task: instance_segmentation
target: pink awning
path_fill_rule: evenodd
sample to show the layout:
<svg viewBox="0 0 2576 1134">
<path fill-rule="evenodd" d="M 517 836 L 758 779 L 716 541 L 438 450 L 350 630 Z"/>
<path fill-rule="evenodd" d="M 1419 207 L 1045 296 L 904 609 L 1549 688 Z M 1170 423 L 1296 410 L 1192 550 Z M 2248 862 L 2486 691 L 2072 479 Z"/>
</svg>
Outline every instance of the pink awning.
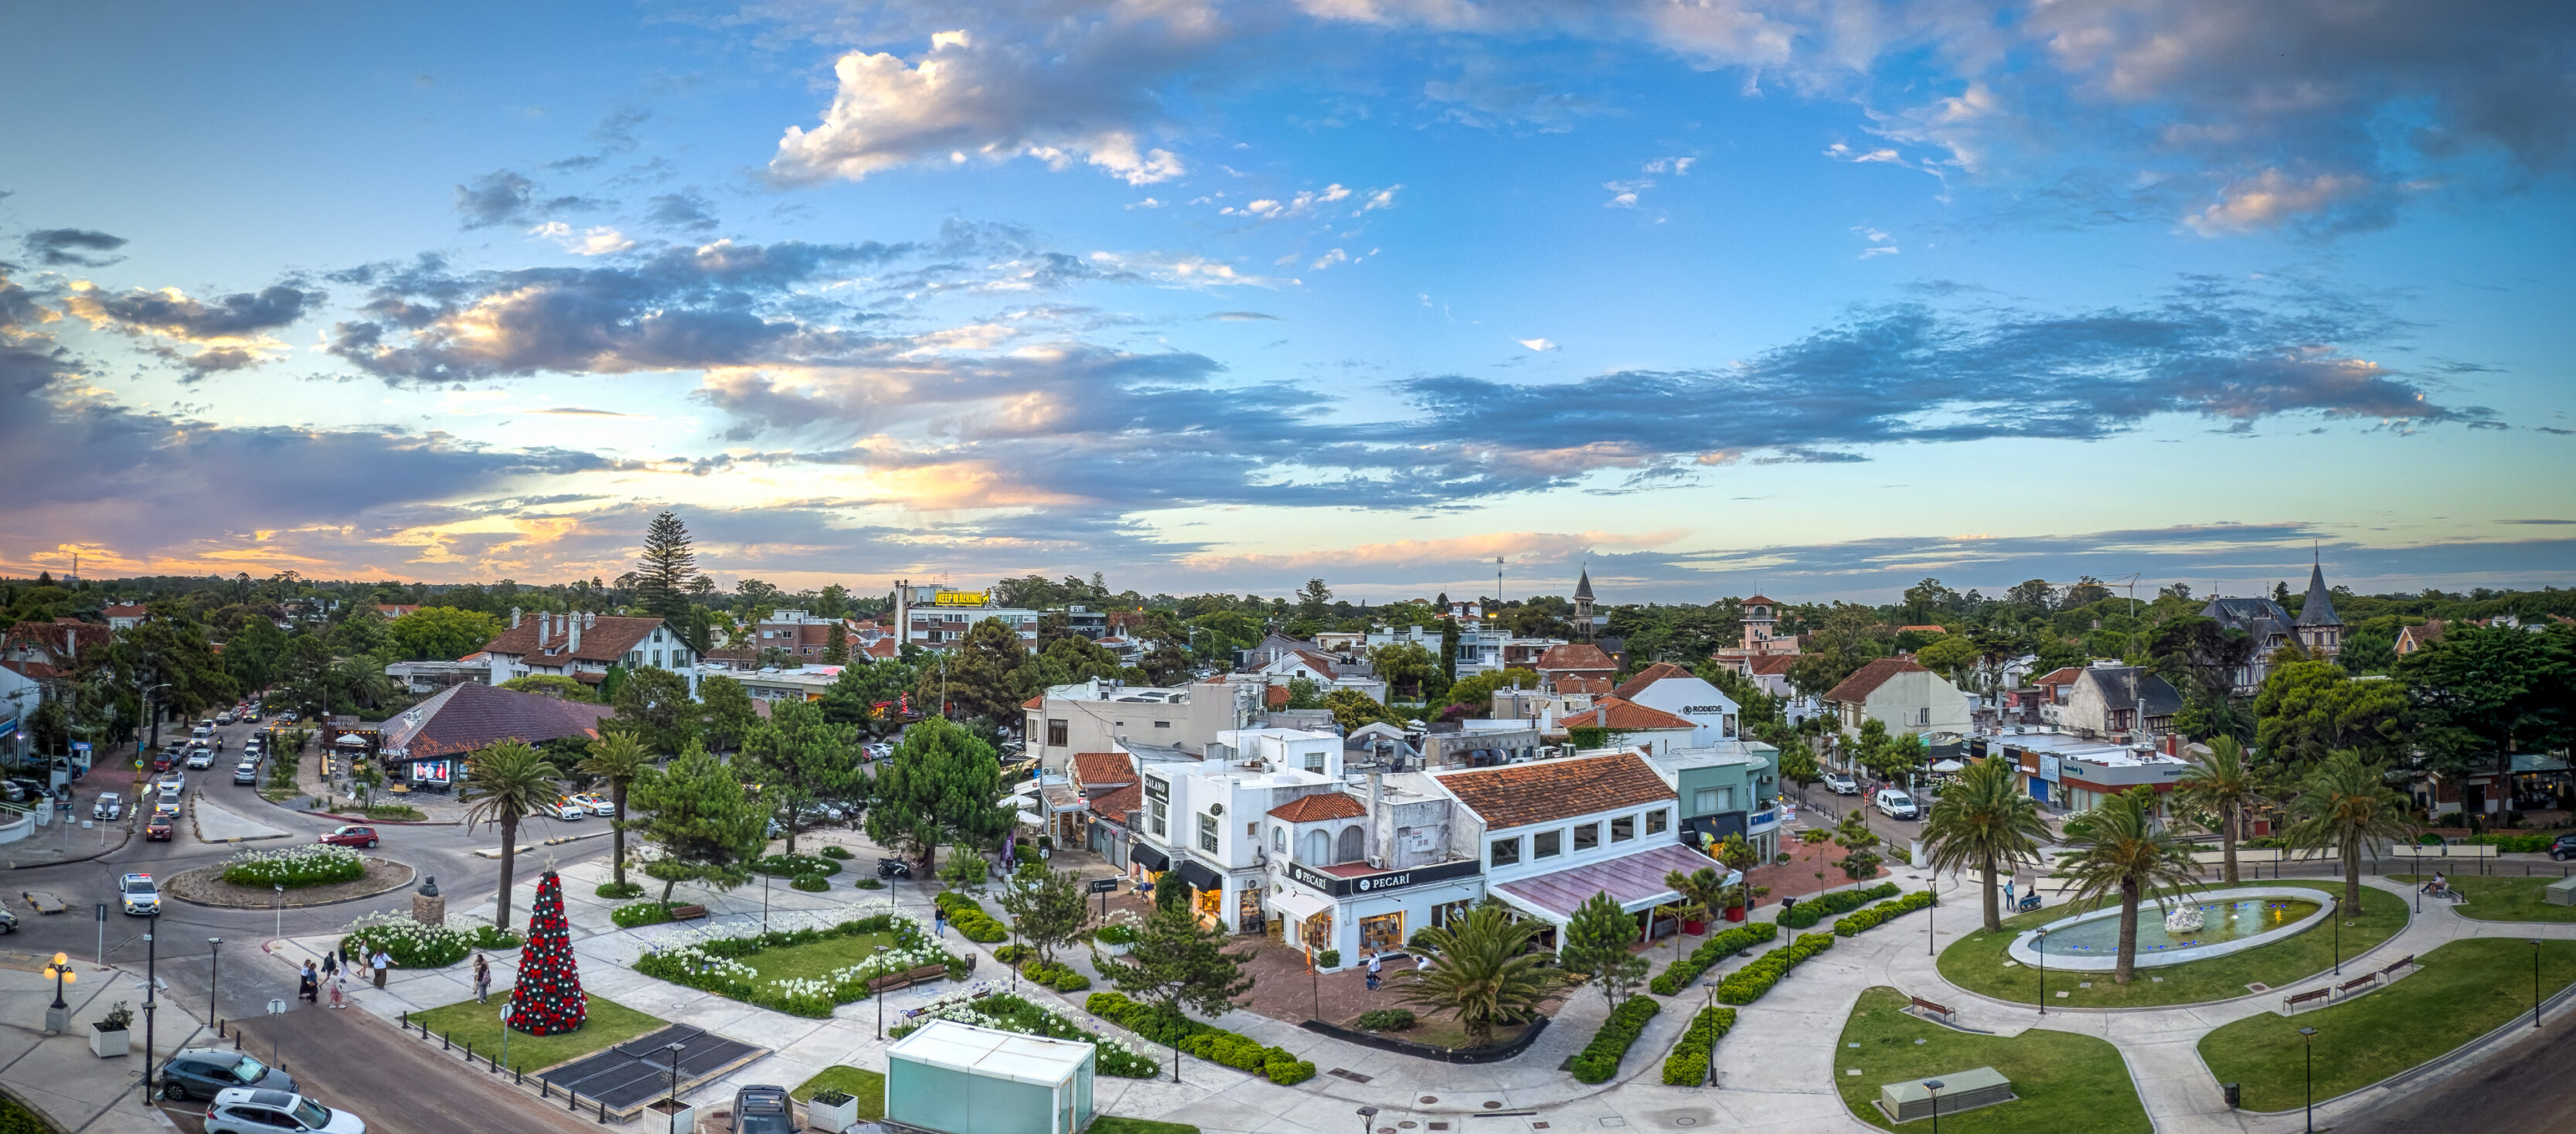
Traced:
<svg viewBox="0 0 2576 1134">
<path fill-rule="evenodd" d="M 1676 844 L 1663 844 L 1630 855 L 1500 884 L 1492 889 L 1503 901 L 1535 916 L 1561 925 L 1568 921 L 1575 909 L 1598 893 L 1608 893 L 1625 911 L 1635 912 L 1678 899 L 1679 894 L 1663 882 L 1666 874 L 1675 870 L 1687 874 L 1716 864 L 1708 856 Z"/>
</svg>

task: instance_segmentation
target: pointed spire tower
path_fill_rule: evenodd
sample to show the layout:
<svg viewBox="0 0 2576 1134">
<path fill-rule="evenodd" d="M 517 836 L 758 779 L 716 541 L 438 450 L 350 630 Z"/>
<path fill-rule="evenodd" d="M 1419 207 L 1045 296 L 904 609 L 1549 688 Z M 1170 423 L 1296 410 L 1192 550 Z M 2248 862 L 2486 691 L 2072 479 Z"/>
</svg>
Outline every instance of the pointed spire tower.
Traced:
<svg viewBox="0 0 2576 1134">
<path fill-rule="evenodd" d="M 2316 555 L 2300 612 L 2296 619 L 2294 629 L 2301 646 L 2313 655 L 2331 659 L 2339 654 L 2342 624 L 2333 607 L 2329 591 L 2322 577 L 2320 550 Z"/>
<path fill-rule="evenodd" d="M 1591 642 L 1594 636 L 1594 595 L 1589 578 L 1587 565 L 1582 570 L 1573 594 L 1574 622 L 1582 641 Z"/>
</svg>

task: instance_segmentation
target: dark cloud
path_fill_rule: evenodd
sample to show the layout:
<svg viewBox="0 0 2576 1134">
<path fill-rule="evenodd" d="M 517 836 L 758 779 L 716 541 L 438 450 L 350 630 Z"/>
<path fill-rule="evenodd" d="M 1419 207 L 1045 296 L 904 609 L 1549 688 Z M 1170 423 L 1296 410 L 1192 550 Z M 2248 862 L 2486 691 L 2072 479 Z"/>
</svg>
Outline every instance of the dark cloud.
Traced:
<svg viewBox="0 0 2576 1134">
<path fill-rule="evenodd" d="M 464 228 L 471 229 L 533 222 L 555 213 L 593 209 L 603 203 L 574 195 L 543 197 L 536 182 L 505 168 L 454 187 L 454 203 Z"/>
<path fill-rule="evenodd" d="M 133 290 L 117 296 L 95 291 L 76 302 L 76 312 L 96 323 L 190 341 L 254 335 L 287 327 L 298 321 L 326 298 L 325 293 L 280 283 L 256 292 L 238 293 L 200 300 L 172 291 Z"/>
<path fill-rule="evenodd" d="M 709 201 L 693 189 L 682 192 L 653 196 L 646 217 L 647 222 L 669 231 L 689 233 L 712 232 L 718 225 L 718 220 Z"/>
<path fill-rule="evenodd" d="M 115 252 L 130 242 L 126 239 L 102 232 L 80 229 L 61 228 L 32 231 L 22 238 L 22 243 L 41 265 L 51 267 L 104 267 L 120 261 L 123 257 L 103 254 Z"/>
</svg>

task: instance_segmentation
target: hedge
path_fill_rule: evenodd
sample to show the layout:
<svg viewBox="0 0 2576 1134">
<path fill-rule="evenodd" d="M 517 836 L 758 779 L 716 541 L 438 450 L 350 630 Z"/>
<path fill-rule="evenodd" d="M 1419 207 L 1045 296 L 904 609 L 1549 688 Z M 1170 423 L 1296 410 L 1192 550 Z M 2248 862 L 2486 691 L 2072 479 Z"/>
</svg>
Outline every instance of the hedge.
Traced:
<svg viewBox="0 0 2576 1134">
<path fill-rule="evenodd" d="M 1632 996 L 1611 1011 L 1602 1027 L 1591 1040 L 1570 1062 L 1570 1069 L 1578 1081 L 1588 1084 L 1604 1083 L 1615 1075 L 1624 1053 L 1639 1037 L 1649 1021 L 1661 1009 L 1658 1002 L 1647 996 Z"/>
<path fill-rule="evenodd" d="M 1802 934 L 1790 944 L 1772 950 L 1722 979 L 1716 991 L 1716 999 L 1735 1006 L 1749 1004 L 1763 995 L 1799 963 L 1831 948 L 1835 939 L 1831 933 Z"/>
<path fill-rule="evenodd" d="M 613 923 L 623 928 L 631 928 L 648 925 L 671 922 L 670 906 L 658 901 L 645 901 L 632 903 L 614 908 L 611 914 Z"/>
<path fill-rule="evenodd" d="M 2554 836 L 2545 834 L 2523 835 L 2480 834 L 2467 837 L 2468 845 L 2487 845 L 2496 847 L 2500 853 L 2537 853 L 2547 851 L 2554 840 Z"/>
<path fill-rule="evenodd" d="M 819 853 L 823 857 L 840 860 L 847 860 L 854 857 L 852 852 L 843 846 L 832 844 L 824 847 Z"/>
<path fill-rule="evenodd" d="M 1089 989 L 1091 985 L 1090 979 L 1068 965 L 1040 961 L 1028 964 L 1022 971 L 1029 979 L 1060 993 L 1071 993 Z"/>
<path fill-rule="evenodd" d="M 1299 1060 L 1282 1048 L 1264 1046 L 1249 1037 L 1204 1024 L 1167 1011 L 1158 1006 L 1136 1002 L 1122 993 L 1105 991 L 1092 994 L 1085 1002 L 1085 1009 L 1161 1045 L 1177 1045 L 1179 1050 L 1239 1069 L 1260 1074 L 1283 1086 L 1312 1078 L 1317 1073 L 1313 1062 Z"/>
<path fill-rule="evenodd" d="M 1816 925 L 1827 917 L 1848 912 L 1875 901 L 1896 896 L 1901 888 L 1890 881 L 1874 887 L 1830 892 L 1805 901 L 1780 913 L 1777 918 L 1779 924 L 1792 928 L 1808 928 Z"/>
<path fill-rule="evenodd" d="M 1162 1068 L 1155 1057 L 1134 1051 L 1124 1042 L 1086 1029 L 1067 1016 L 1006 992 L 936 1010 L 929 1019 L 948 1019 L 1011 1032 L 1087 1042 L 1095 1045 L 1098 1075 L 1149 1080 L 1158 1077 Z M 888 1030 L 893 1038 L 903 1038 L 928 1022 L 926 1018 L 916 1023 L 902 1024 Z"/>
<path fill-rule="evenodd" d="M 240 852 L 225 864 L 221 878 L 229 884 L 261 887 L 281 886 L 291 889 L 353 881 L 365 877 L 366 860 L 353 849 L 330 844 L 310 844 L 285 849 Z"/>
<path fill-rule="evenodd" d="M 830 858 L 804 855 L 777 854 L 756 859 L 748 866 L 754 872 L 771 876 L 799 877 L 811 875 L 829 875 L 838 873 L 842 868 L 840 863 Z"/>
<path fill-rule="evenodd" d="M 1837 937 L 1851 937 L 1901 915 L 1929 906 L 1933 902 L 1930 891 L 1915 891 L 1894 900 L 1880 903 L 1844 917 L 1835 923 L 1833 931 Z"/>
<path fill-rule="evenodd" d="M 1734 1008 L 1712 1007 L 1698 1013 L 1684 1035 L 1668 1056 L 1663 1069 L 1663 1081 L 1666 1085 L 1697 1086 L 1705 1082 L 1711 1052 L 1716 1042 L 1731 1030 L 1738 1018 Z"/>
<path fill-rule="evenodd" d="M 820 874 L 806 874 L 792 878 L 790 884 L 792 889 L 809 892 L 826 892 L 831 888 L 828 876 Z"/>
<path fill-rule="evenodd" d="M 1666 996 L 1675 995 L 1718 962 L 1755 945 L 1768 942 L 1776 938 L 1779 928 L 1771 922 L 1753 922 L 1715 934 L 1685 957 L 1674 962 L 1649 983 L 1650 992 Z"/>
<path fill-rule="evenodd" d="M 1405 1009 L 1375 1009 L 1361 1012 L 1354 1025 L 1362 1031 L 1391 1032 L 1407 1030 L 1416 1026 L 1419 1021 L 1414 1013 Z"/>
</svg>

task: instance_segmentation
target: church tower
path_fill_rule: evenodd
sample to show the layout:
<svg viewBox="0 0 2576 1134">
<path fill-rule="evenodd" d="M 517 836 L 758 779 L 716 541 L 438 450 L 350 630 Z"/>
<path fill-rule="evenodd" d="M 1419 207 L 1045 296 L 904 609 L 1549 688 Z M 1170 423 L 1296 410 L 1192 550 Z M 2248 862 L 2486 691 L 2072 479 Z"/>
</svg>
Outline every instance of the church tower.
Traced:
<svg viewBox="0 0 2576 1134">
<path fill-rule="evenodd" d="M 2316 657 L 2332 659 L 2340 653 L 2342 625 L 2333 608 L 2328 590 L 2322 578 L 2321 557 L 2312 566 L 2312 571 L 2300 612 L 2294 624 L 2294 631 L 2301 646 Z"/>
<path fill-rule="evenodd" d="M 1572 597 L 1574 612 L 1573 620 L 1581 641 L 1590 642 L 1594 636 L 1594 595 L 1586 567 L 1582 570 Z"/>
</svg>

